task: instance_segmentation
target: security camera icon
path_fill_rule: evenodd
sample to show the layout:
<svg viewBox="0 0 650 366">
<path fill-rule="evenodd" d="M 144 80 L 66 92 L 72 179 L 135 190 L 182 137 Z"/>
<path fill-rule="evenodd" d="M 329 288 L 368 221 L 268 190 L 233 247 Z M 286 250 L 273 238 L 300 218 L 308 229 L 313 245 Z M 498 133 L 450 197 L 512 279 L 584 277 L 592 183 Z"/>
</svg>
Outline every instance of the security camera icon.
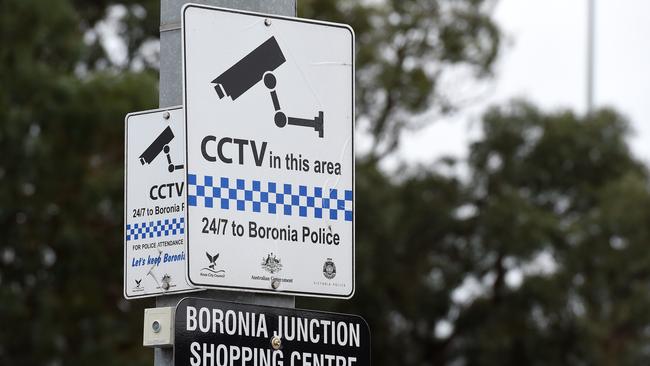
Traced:
<svg viewBox="0 0 650 366">
<path fill-rule="evenodd" d="M 163 151 L 166 155 L 168 166 L 168 170 L 170 173 L 176 170 L 183 169 L 185 165 L 176 165 L 172 163 L 169 144 L 174 139 L 174 135 L 170 127 L 168 125 L 145 150 L 139 157 L 140 162 L 142 165 L 151 164 L 156 157 Z"/>
<path fill-rule="evenodd" d="M 275 110 L 274 121 L 277 127 L 282 128 L 287 125 L 313 128 L 321 139 L 324 135 L 324 111 L 319 111 L 314 119 L 306 119 L 289 117 L 282 111 L 276 90 L 277 80 L 273 72 L 286 61 L 276 39 L 272 36 L 212 81 L 219 99 L 229 96 L 234 101 L 259 82 L 263 80 L 266 87 L 270 92 L 271 99 Z"/>
</svg>

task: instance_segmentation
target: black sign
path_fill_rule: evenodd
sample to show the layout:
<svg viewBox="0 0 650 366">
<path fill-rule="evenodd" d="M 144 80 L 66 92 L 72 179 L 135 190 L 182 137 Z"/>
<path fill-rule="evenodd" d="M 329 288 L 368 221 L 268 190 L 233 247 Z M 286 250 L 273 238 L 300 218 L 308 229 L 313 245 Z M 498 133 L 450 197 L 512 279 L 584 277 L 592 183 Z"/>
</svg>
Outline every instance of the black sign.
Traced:
<svg viewBox="0 0 650 366">
<path fill-rule="evenodd" d="M 370 334 L 368 326 L 364 319 L 359 316 L 294 309 L 252 305 L 193 298 L 185 298 L 178 304 L 175 316 L 174 361 L 175 366 L 337 366 L 370 366 Z"/>
</svg>

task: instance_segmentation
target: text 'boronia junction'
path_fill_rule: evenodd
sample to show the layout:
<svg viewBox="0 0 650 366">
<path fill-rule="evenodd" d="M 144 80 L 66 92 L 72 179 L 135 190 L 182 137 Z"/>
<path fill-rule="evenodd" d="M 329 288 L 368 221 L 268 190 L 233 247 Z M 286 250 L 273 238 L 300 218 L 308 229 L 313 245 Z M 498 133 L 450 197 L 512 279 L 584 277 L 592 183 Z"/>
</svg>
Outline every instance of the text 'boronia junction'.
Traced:
<svg viewBox="0 0 650 366">
<path fill-rule="evenodd" d="M 215 309 L 188 306 L 186 312 L 186 330 L 194 332 L 254 337 L 269 339 L 269 325 L 276 325 L 272 335 L 285 341 L 289 341 L 360 348 L 360 325 L 349 322 L 279 315 L 268 324 L 265 314 L 252 312 Z M 294 351 L 285 353 L 280 349 L 274 350 L 269 347 L 262 348 L 200 342 L 190 343 L 189 365 L 197 366 L 284 366 L 285 362 L 291 366 L 356 366 L 358 357 L 332 354 Z"/>
</svg>

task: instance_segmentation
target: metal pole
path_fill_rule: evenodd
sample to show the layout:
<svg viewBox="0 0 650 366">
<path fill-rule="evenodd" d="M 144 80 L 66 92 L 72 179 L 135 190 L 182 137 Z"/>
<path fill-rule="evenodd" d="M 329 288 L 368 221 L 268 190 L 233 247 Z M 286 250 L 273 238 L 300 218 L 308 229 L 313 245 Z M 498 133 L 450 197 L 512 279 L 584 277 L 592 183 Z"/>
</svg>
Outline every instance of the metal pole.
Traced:
<svg viewBox="0 0 650 366">
<path fill-rule="evenodd" d="M 161 0 L 160 53 L 160 69 L 159 102 L 160 107 L 182 105 L 182 75 L 181 64 L 182 52 L 180 22 L 181 9 L 184 4 L 189 2 L 222 7 L 291 16 L 296 16 L 296 0 Z M 288 307 L 295 307 L 295 298 L 291 296 L 254 294 L 241 292 L 215 291 L 210 290 L 193 294 L 191 296 L 252 304 Z M 173 354 L 171 348 L 155 348 L 154 355 L 154 366 L 173 366 Z M 176 306 L 180 300 L 189 295 L 169 295 L 156 298 L 156 307 Z"/>
<path fill-rule="evenodd" d="M 594 104 L 594 57 L 595 35 L 595 0 L 588 0 L 587 29 L 587 68 L 586 103 L 587 116 L 593 112 Z"/>
</svg>

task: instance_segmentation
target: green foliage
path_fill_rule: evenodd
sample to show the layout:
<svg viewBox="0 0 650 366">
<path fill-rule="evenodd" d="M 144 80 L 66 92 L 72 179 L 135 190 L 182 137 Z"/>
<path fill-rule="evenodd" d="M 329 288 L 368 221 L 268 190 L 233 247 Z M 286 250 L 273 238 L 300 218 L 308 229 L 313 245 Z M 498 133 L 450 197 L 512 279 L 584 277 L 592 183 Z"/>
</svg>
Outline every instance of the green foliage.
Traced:
<svg viewBox="0 0 650 366">
<path fill-rule="evenodd" d="M 398 143 L 400 132 L 405 128 L 419 128 L 414 116 L 433 111 L 443 114 L 453 111 L 459 103 L 441 86 L 443 78 L 451 78 L 454 71 L 468 69 L 475 78 L 488 77 L 500 46 L 500 32 L 491 17 L 490 10 L 493 0 L 437 0 L 339 1 L 299 0 L 298 16 L 346 23 L 352 26 L 356 34 L 356 100 L 357 122 L 373 136 L 374 144 L 367 159 L 376 160 L 394 151 Z"/>
<path fill-rule="evenodd" d="M 145 303 L 128 303 L 122 298 L 121 279 L 122 255 L 123 139 L 124 112 L 154 107 L 157 103 L 157 74 L 150 72 L 91 72 L 81 76 L 75 72 L 80 66 L 87 49 L 80 26 L 81 12 L 68 0 L 54 0 L 46 4 L 36 1 L 19 0 L 0 3 L 0 119 L 0 241 L 0 364 L 25 365 L 49 364 L 84 365 L 101 363 L 108 365 L 150 363 L 150 355 L 137 347 L 138 335 L 141 331 L 141 310 Z"/>
<path fill-rule="evenodd" d="M 394 181 L 371 166 L 357 166 L 357 294 L 351 302 L 305 301 L 306 306 L 363 314 L 373 329 L 373 357 L 375 365 L 467 364 L 472 365 L 635 365 L 650 363 L 647 349 L 649 316 L 644 311 L 650 304 L 647 284 L 650 280 L 650 255 L 646 249 L 650 234 L 650 189 L 646 169 L 630 155 L 625 140 L 628 129 L 626 121 L 613 111 L 603 110 L 586 119 L 565 111 L 548 115 L 523 102 L 489 110 L 483 118 L 483 137 L 472 145 L 466 168 L 471 176 L 463 181 L 425 171 Z"/>
</svg>

